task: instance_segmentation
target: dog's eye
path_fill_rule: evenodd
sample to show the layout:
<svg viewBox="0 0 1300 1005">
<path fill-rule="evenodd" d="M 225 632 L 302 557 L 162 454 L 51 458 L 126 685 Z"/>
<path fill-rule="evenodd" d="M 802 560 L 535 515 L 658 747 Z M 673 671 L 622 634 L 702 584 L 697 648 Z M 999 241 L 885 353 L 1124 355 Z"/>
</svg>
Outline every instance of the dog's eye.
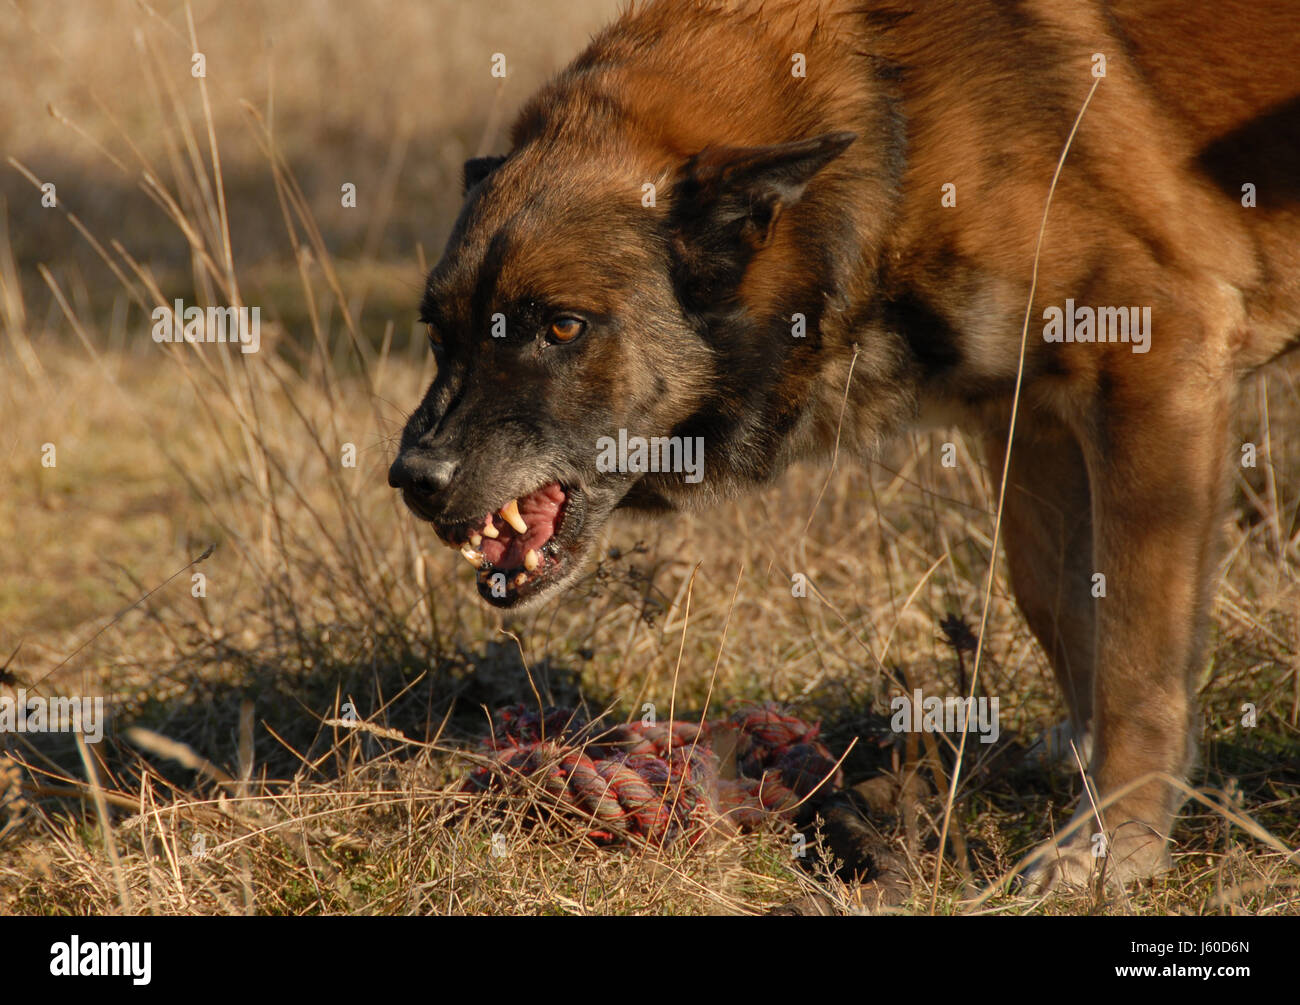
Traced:
<svg viewBox="0 0 1300 1005">
<path fill-rule="evenodd" d="M 581 334 L 586 329 L 586 322 L 578 318 L 562 317 L 552 322 L 549 328 L 549 334 L 552 339 L 558 342 L 569 342 Z"/>
<path fill-rule="evenodd" d="M 426 324 L 429 342 L 434 349 L 441 348 L 443 344 L 443 340 L 441 335 L 433 324 Z"/>
</svg>

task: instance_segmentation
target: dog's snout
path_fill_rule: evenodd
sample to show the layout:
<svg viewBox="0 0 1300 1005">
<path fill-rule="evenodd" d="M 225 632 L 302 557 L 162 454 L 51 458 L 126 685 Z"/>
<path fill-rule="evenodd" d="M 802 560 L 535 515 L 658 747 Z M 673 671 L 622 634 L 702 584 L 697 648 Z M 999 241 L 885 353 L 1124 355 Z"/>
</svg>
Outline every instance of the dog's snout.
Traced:
<svg viewBox="0 0 1300 1005">
<path fill-rule="evenodd" d="M 454 478 L 457 466 L 454 461 L 435 457 L 420 453 L 409 451 L 399 455 L 388 470 L 388 482 L 391 487 L 411 491 L 430 496 L 438 495 L 446 490 Z"/>
</svg>

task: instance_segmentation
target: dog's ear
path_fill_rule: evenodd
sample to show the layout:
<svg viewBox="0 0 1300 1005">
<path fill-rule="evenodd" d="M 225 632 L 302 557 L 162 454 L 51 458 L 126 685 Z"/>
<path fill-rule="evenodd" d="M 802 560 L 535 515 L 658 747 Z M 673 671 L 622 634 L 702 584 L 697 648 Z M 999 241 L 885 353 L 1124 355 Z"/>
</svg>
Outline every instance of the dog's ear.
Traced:
<svg viewBox="0 0 1300 1005">
<path fill-rule="evenodd" d="M 465 162 L 463 172 L 463 192 L 467 193 L 482 181 L 507 158 L 503 155 L 470 158 Z"/>
<path fill-rule="evenodd" d="M 783 209 L 798 202 L 812 178 L 853 143 L 857 134 L 840 131 L 780 145 L 742 148 L 708 148 L 688 160 L 674 191 L 670 222 L 680 268 L 718 295 L 738 283 L 752 255 L 770 242 Z"/>
</svg>

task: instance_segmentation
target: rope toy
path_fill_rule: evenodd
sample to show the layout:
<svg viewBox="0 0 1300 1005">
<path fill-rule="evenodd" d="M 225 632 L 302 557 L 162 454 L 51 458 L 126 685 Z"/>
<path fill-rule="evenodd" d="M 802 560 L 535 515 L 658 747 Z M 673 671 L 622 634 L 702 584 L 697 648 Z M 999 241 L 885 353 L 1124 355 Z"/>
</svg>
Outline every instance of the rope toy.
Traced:
<svg viewBox="0 0 1300 1005">
<path fill-rule="evenodd" d="M 578 709 L 554 707 L 539 712 L 521 704 L 497 710 L 491 735 L 482 744 L 491 763 L 474 768 L 463 787 L 468 792 L 502 791 L 521 794 L 539 784 L 552 801 L 552 810 L 585 821 L 589 838 L 600 845 L 639 840 L 662 846 L 683 837 L 693 843 L 718 824 L 751 830 L 772 815 L 792 821 L 807 814 L 843 782 L 830 751 L 818 740 L 819 724 L 811 725 L 783 711 L 775 702 L 741 708 L 728 717 L 698 722 L 625 723 L 599 731 Z M 725 741 L 727 766 L 725 770 L 714 741 Z"/>
</svg>

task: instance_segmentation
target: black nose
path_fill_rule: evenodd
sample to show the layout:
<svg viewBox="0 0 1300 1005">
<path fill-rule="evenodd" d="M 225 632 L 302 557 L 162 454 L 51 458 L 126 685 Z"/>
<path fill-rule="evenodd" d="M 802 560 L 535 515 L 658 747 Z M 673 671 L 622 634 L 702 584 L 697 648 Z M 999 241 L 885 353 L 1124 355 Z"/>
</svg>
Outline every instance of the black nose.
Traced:
<svg viewBox="0 0 1300 1005">
<path fill-rule="evenodd" d="M 436 495 L 446 490 L 455 475 L 457 464 L 452 461 L 433 457 L 414 451 L 408 451 L 399 455 L 388 471 L 388 482 L 391 487 L 415 491 L 424 495 Z"/>
</svg>

